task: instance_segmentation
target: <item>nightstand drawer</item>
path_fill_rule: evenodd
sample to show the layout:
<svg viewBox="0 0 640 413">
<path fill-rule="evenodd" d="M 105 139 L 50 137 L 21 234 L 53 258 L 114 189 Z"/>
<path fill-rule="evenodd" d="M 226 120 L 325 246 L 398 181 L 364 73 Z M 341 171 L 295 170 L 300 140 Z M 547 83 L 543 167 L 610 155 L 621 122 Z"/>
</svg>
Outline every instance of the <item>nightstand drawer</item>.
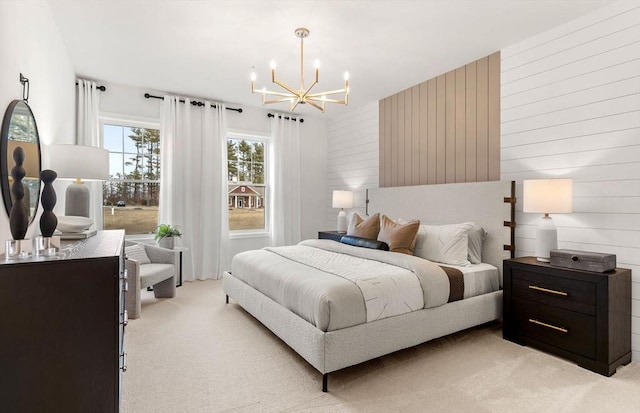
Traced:
<svg viewBox="0 0 640 413">
<path fill-rule="evenodd" d="M 591 359 L 596 359 L 596 318 L 591 316 L 565 310 L 539 303 L 522 300 L 513 300 L 512 305 L 513 314 L 515 317 L 513 326 L 516 334 L 526 336 L 530 338 Z"/>
<path fill-rule="evenodd" d="M 525 271 L 514 271 L 512 278 L 512 295 L 514 299 L 525 299 L 531 301 L 574 311 L 589 315 L 596 315 L 596 284 L 591 282 L 566 279 L 559 277 Z"/>
</svg>

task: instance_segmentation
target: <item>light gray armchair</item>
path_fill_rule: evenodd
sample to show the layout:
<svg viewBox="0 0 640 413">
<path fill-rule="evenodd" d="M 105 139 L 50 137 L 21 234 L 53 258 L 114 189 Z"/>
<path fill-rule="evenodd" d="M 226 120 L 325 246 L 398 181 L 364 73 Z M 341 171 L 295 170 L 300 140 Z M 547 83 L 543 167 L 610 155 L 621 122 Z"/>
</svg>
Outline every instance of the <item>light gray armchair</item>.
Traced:
<svg viewBox="0 0 640 413">
<path fill-rule="evenodd" d="M 125 261 L 125 267 L 127 271 L 128 285 L 128 290 L 125 294 L 125 306 L 130 319 L 140 318 L 141 307 L 140 292 L 142 288 L 153 287 L 155 298 L 171 298 L 175 296 L 176 290 L 176 281 L 178 257 L 179 252 L 149 244 L 141 243 L 125 242 L 125 253 L 127 257 Z"/>
</svg>

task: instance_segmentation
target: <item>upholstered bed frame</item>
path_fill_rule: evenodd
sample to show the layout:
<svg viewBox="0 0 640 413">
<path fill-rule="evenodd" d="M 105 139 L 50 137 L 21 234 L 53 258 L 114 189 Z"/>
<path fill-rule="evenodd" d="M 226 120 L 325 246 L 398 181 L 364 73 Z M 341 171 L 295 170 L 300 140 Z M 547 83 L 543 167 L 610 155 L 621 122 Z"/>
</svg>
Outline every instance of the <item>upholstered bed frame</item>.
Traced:
<svg viewBox="0 0 640 413">
<path fill-rule="evenodd" d="M 501 318 L 502 314 L 502 290 L 443 305 L 334 331 L 322 331 L 229 273 L 224 272 L 224 290 L 228 301 L 230 297 L 285 342 L 323 375 L 323 391 L 327 391 L 329 373 L 443 336 Z M 420 219 L 423 224 L 447 224 L 473 221 L 487 231 L 482 253 L 483 261 L 496 266 L 502 276 L 502 260 L 511 257 L 513 249 L 514 209 L 515 197 L 513 182 L 489 182 L 384 188 L 368 190 L 367 210 L 372 213 L 380 212 L 392 217 L 408 219 Z"/>
</svg>

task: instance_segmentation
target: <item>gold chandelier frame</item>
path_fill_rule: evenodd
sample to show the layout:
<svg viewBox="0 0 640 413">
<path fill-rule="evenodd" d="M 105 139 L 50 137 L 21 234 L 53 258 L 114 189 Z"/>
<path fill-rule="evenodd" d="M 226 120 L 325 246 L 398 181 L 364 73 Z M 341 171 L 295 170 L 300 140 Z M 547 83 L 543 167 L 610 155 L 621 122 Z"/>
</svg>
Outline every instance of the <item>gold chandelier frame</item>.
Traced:
<svg viewBox="0 0 640 413">
<path fill-rule="evenodd" d="M 312 89 L 319 81 L 319 64 L 316 60 L 315 69 L 315 77 L 313 82 L 307 87 L 305 87 L 304 76 L 304 39 L 309 36 L 309 30 L 305 28 L 297 28 L 295 32 L 296 37 L 300 38 L 300 89 L 297 90 L 280 80 L 276 76 L 276 69 L 274 60 L 271 63 L 271 74 L 272 82 L 288 92 L 270 91 L 263 87 L 262 89 L 256 89 L 255 85 L 256 75 L 254 71 L 251 75 L 251 87 L 252 93 L 257 93 L 262 94 L 262 105 L 268 104 L 286 102 L 290 102 L 290 111 L 294 110 L 298 104 L 309 104 L 324 113 L 326 103 L 332 103 L 346 105 L 348 104 L 349 87 L 349 74 L 345 71 L 344 78 L 344 88 L 323 92 L 310 93 Z M 343 99 L 328 98 L 329 95 L 344 94 Z M 276 96 L 272 99 L 267 99 L 267 96 Z"/>
</svg>

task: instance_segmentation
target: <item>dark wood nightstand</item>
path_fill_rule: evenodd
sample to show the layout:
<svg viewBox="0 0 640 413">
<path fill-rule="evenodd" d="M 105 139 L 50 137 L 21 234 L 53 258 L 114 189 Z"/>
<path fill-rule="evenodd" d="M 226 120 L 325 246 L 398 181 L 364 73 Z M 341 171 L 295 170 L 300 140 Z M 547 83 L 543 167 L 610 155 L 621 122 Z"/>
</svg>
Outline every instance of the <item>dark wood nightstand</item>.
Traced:
<svg viewBox="0 0 640 413">
<path fill-rule="evenodd" d="M 335 241 L 340 242 L 341 238 L 346 235 L 346 232 L 330 231 L 319 231 L 318 234 L 318 239 L 330 239 Z"/>
<path fill-rule="evenodd" d="M 503 337 L 508 340 L 540 349 L 571 360 L 583 367 L 606 376 L 611 376 L 619 365 L 628 364 L 631 360 L 631 270 L 618 268 L 606 273 L 601 273 L 564 268 L 537 261 L 535 256 L 504 260 L 504 294 Z"/>
</svg>

